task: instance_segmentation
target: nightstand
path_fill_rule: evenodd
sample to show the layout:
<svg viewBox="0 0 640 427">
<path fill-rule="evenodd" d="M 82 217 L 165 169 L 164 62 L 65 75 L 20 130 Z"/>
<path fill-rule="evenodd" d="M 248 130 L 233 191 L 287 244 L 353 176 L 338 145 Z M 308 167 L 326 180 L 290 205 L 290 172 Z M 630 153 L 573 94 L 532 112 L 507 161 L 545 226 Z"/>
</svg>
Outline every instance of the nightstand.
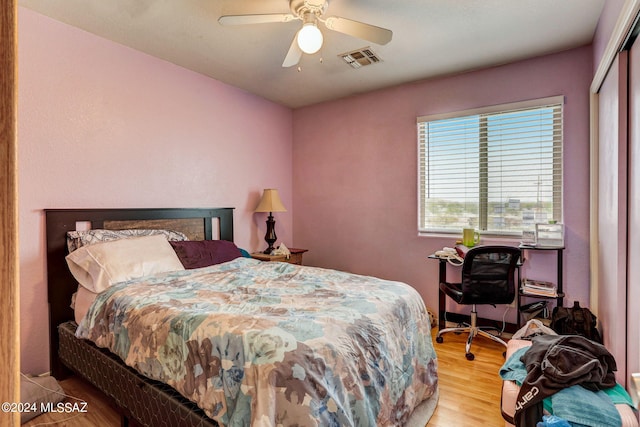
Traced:
<svg viewBox="0 0 640 427">
<path fill-rule="evenodd" d="M 267 262 L 272 261 L 286 262 L 299 265 L 302 265 L 302 258 L 304 253 L 308 251 L 307 249 L 289 248 L 291 254 L 288 260 L 285 255 L 273 255 L 265 254 L 261 252 L 253 253 L 251 255 L 252 258 Z"/>
</svg>

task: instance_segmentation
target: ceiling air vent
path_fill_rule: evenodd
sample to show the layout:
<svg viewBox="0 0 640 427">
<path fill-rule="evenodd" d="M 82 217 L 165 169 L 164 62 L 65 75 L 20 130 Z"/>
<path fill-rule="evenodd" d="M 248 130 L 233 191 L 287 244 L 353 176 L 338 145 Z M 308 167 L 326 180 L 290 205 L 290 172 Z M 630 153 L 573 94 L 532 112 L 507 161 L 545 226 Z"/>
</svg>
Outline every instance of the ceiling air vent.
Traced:
<svg viewBox="0 0 640 427">
<path fill-rule="evenodd" d="M 379 56 L 376 55 L 369 47 L 361 48 L 361 49 L 338 55 L 340 57 L 349 65 L 353 68 L 358 69 L 362 67 L 377 63 L 382 62 Z"/>
</svg>

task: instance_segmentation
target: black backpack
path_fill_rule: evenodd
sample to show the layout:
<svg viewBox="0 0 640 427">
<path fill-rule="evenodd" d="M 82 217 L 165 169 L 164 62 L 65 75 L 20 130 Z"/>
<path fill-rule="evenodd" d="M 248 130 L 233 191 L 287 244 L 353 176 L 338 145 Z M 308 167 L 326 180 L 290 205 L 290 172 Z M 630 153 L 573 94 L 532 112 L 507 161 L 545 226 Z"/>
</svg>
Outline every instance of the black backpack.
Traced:
<svg viewBox="0 0 640 427">
<path fill-rule="evenodd" d="M 560 335 L 581 335 L 591 340 L 602 344 L 602 339 L 597 327 L 597 319 L 588 308 L 584 308 L 580 306 L 578 301 L 574 301 L 573 307 L 554 307 L 552 314 L 552 321 L 550 326 L 554 331 Z"/>
</svg>

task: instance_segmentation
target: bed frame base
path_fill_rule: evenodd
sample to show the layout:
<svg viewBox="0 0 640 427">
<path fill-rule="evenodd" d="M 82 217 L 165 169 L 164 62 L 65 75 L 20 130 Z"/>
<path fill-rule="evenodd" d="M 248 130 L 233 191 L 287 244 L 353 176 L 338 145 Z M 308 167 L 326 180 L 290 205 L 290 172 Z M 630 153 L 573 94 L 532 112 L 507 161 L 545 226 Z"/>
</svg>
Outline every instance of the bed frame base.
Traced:
<svg viewBox="0 0 640 427">
<path fill-rule="evenodd" d="M 60 347 L 59 357 L 61 361 L 108 396 L 121 411 L 122 418 L 121 425 L 127 426 L 130 418 L 146 426 L 171 426 L 213 427 L 218 425 L 193 403 L 184 398 L 171 387 L 157 381 L 153 381 L 141 375 L 131 368 L 124 365 L 117 356 L 86 341 L 75 338 L 75 322 L 67 322 L 59 327 Z"/>
</svg>

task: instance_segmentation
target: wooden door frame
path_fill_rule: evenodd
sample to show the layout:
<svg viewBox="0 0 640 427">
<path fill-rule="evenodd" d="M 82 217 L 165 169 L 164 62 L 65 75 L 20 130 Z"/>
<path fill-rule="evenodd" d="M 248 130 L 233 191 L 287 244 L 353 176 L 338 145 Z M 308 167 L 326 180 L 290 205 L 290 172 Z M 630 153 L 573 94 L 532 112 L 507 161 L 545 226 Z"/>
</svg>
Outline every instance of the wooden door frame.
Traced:
<svg viewBox="0 0 640 427">
<path fill-rule="evenodd" d="M 0 309 L 0 383 L 0 402 L 20 402 L 19 381 L 19 307 L 18 260 L 17 152 L 17 0 L 0 0 L 0 77 L 0 142 Z M 3 411 L 0 415 L 0 426 L 19 425 L 19 413 L 7 413 Z"/>
</svg>

